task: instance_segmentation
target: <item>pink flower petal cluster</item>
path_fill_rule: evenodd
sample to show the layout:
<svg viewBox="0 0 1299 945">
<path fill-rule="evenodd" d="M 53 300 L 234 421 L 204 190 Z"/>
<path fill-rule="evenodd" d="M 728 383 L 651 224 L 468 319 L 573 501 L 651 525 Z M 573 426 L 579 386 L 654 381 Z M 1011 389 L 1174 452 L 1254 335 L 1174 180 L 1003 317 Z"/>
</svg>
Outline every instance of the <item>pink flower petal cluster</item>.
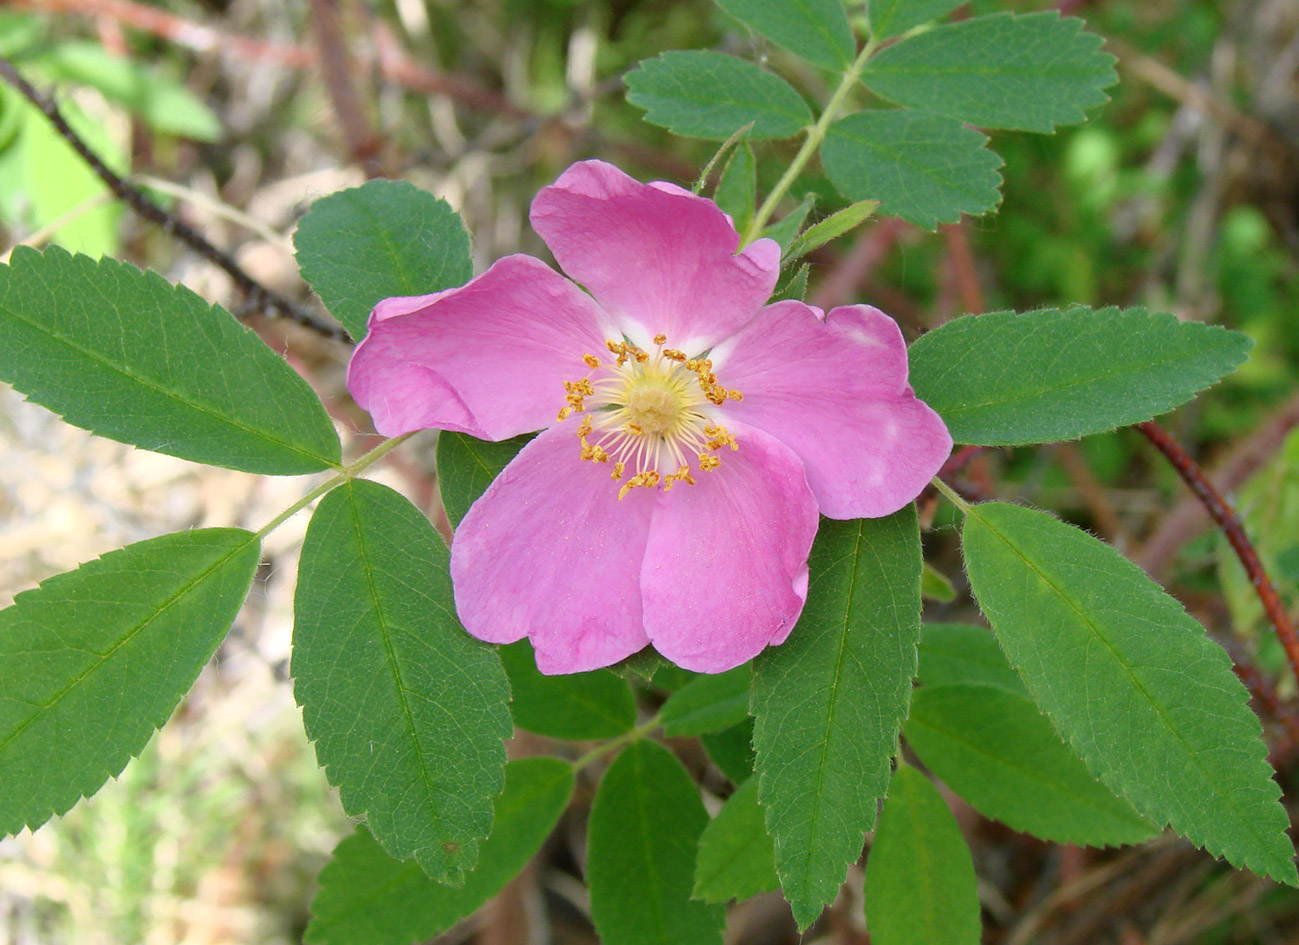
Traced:
<svg viewBox="0 0 1299 945">
<path fill-rule="evenodd" d="M 348 369 L 348 387 L 384 436 L 437 427 L 495 441 L 540 430 L 471 508 L 453 537 L 451 563 L 457 613 L 471 635 L 495 644 L 530 638 L 542 673 L 571 673 L 610 665 L 651 644 L 666 658 L 689 670 L 720 673 L 785 640 L 803 608 L 808 584 L 808 556 L 821 514 L 837 519 L 886 516 L 912 501 L 947 457 L 952 441 L 942 421 L 908 386 L 906 348 L 896 323 L 874 307 L 855 305 L 823 311 L 795 300 L 767 304 L 779 273 L 780 247 L 762 238 L 742 249 L 731 219 L 712 202 L 665 182 L 641 184 L 608 163 L 588 161 L 576 164 L 534 198 L 530 220 L 572 282 L 531 256 L 509 255 L 459 289 L 379 302 Z"/>
</svg>

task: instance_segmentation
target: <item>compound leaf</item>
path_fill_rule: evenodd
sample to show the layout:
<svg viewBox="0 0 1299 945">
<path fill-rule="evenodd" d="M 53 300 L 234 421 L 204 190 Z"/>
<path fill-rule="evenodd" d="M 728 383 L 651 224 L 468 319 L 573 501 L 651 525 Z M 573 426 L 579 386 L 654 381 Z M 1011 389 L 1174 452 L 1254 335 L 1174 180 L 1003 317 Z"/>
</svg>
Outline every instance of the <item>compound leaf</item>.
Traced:
<svg viewBox="0 0 1299 945">
<path fill-rule="evenodd" d="M 603 945 L 664 945 L 721 943 L 725 909 L 690 899 L 699 838 L 709 820 L 694 781 L 671 752 L 655 742 L 639 741 L 626 748 L 603 777 L 592 806 L 589 827 L 587 873 L 593 921 Z"/>
<path fill-rule="evenodd" d="M 931 230 L 940 222 L 957 222 L 962 214 L 980 215 L 995 209 L 1000 202 L 1001 158 L 987 147 L 987 137 L 951 118 L 901 109 L 873 109 L 860 112 L 832 124 L 822 148 L 822 160 L 828 176 L 842 194 L 853 200 L 878 200 L 883 214 L 901 217 Z"/>
<path fill-rule="evenodd" d="M 802 616 L 785 644 L 767 649 L 756 661 L 750 708 L 756 720 L 754 739 L 760 798 L 775 846 L 777 871 L 800 928 L 807 928 L 834 896 L 845 877 L 848 864 L 860 858 L 865 833 L 874 824 L 877 801 L 884 795 L 901 722 L 905 715 L 916 665 L 920 620 L 921 549 L 915 508 L 910 506 L 887 518 L 849 521 L 823 520 L 811 554 L 808 599 Z"/>
<path fill-rule="evenodd" d="M 454 615 L 446 546 L 422 514 L 398 493 L 370 481 L 352 480 L 327 495 L 313 515 L 302 549 L 296 598 L 292 673 L 308 736 L 315 741 L 318 759 L 350 815 L 365 816 L 370 831 L 388 854 L 399 860 L 413 858 L 433 879 L 460 886 L 478 858 L 478 841 L 489 834 L 493 798 L 503 788 L 504 740 L 512 734 L 508 683 L 495 650 L 467 636 Z"/>
<path fill-rule="evenodd" d="M 872 91 L 898 104 L 931 112 L 983 127 L 1050 133 L 1058 126 L 1084 122 L 1086 110 L 1109 100 L 1103 90 L 1117 81 L 1113 56 L 1102 51 L 1102 38 L 1083 29 L 1083 20 L 1071 17 L 1061 18 L 1054 10 L 1025 14 L 1000 13 L 936 27 L 887 47 L 871 59 L 861 79 Z"/>
<path fill-rule="evenodd" d="M 774 864 L 774 847 L 766 830 L 763 813 L 758 802 L 758 783 L 756 778 L 748 778 L 729 799 L 701 834 L 695 876 L 694 897 L 708 903 L 724 903 L 732 899 L 741 900 L 780 887 Z"/>
<path fill-rule="evenodd" d="M 1000 502 L 974 505 L 967 514 L 963 542 L 971 585 L 1005 652 L 1056 729 L 1102 782 L 1158 825 L 1168 823 L 1193 842 L 1239 866 L 1290 884 L 1299 883 L 1286 830 L 1288 823 L 1262 742 L 1260 725 L 1223 649 L 1207 637 L 1202 627 L 1138 567 L 1104 543 L 1044 513 Z"/>
<path fill-rule="evenodd" d="M 320 889 L 312 903 L 312 920 L 303 938 L 314 945 L 404 945 L 433 938 L 476 910 L 517 874 L 537 851 L 565 809 L 573 791 L 573 767 L 555 758 L 536 757 L 510 761 L 505 768 L 505 789 L 495 803 L 492 833 L 481 846 L 478 864 L 459 889 L 433 882 L 415 863 L 393 860 L 362 825 L 339 844 L 320 877 Z"/>
<path fill-rule="evenodd" d="M 405 181 L 372 180 L 358 187 L 339 191 L 318 199 L 299 223 L 293 238 L 301 274 L 330 311 L 358 342 L 366 333 L 369 313 L 380 300 L 396 296 L 422 296 L 464 284 L 472 275 L 469 239 L 459 216 L 446 201 Z"/>
<path fill-rule="evenodd" d="M 958 318 L 923 336 L 908 350 L 915 393 L 942 416 L 956 442 L 984 445 L 1018 445 L 1071 439 L 1146 420 L 1176 407 L 1229 373 L 1244 360 L 1253 342 L 1246 335 L 1214 326 L 1179 321 L 1170 314 L 1112 307 L 1096 310 L 1080 306 L 1064 310 L 1050 309 L 1024 313 L 1003 312 Z"/>
<path fill-rule="evenodd" d="M 841 0 L 715 0 L 721 8 L 776 44 L 815 64 L 834 71 L 843 71 L 853 62 L 856 44 Z"/>
<path fill-rule="evenodd" d="M 217 306 L 210 305 L 186 288 L 169 284 L 161 276 L 112 259 L 96 260 L 49 246 L 43 253 L 18 246 L 9 266 L 0 266 L 0 378 L 76 426 L 125 443 L 194 461 L 257 473 L 291 475 L 318 471 L 340 462 L 340 441 L 321 403 L 308 384 L 254 334 Z"/>
<path fill-rule="evenodd" d="M 1082 762 L 1062 742 L 1050 724 L 1028 697 L 990 686 L 953 684 L 940 686 L 924 685 L 914 695 L 904 733 L 910 745 L 928 769 L 980 812 L 1013 828 L 1056 842 L 1098 846 L 1138 843 L 1155 835 L 1158 829 L 1091 776 Z"/>
<path fill-rule="evenodd" d="M 20 593 L 0 617 L 0 831 L 5 834 L 36 827 L 94 793 L 142 750 L 155 729 L 164 723 L 227 632 L 245 598 L 259 560 L 260 546 L 255 535 L 239 529 L 204 529 L 166 535 L 127 546 L 44 582 L 39 588 Z"/>
<path fill-rule="evenodd" d="M 947 804 L 925 775 L 904 764 L 894 774 L 867 862 L 866 875 L 866 914 L 872 945 L 978 945 L 981 934 L 977 882 L 969 849 Z"/>
<path fill-rule="evenodd" d="M 653 59 L 647 59 L 625 77 L 628 101 L 646 111 L 645 121 L 668 128 L 678 135 L 724 141 L 746 124 L 753 123 L 746 137 L 756 140 L 792 137 L 813 121 L 810 109 L 800 94 L 783 79 L 746 60 L 706 50 L 669 51 Z"/>
<path fill-rule="evenodd" d="M 549 676 L 541 674 L 537 669 L 531 645 L 526 639 L 501 647 L 499 653 L 508 676 L 513 696 L 511 708 L 515 724 L 522 729 L 550 737 L 575 740 L 611 738 L 631 730 L 635 723 L 636 707 L 634 694 L 627 682 L 608 670 Z"/>
</svg>

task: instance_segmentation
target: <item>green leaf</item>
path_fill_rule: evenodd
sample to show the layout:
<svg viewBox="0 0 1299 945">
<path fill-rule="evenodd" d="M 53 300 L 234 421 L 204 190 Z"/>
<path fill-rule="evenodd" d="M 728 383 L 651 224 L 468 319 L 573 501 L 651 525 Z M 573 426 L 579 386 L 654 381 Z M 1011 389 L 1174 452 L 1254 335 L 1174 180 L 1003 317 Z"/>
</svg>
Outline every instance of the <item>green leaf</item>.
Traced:
<svg viewBox="0 0 1299 945">
<path fill-rule="evenodd" d="M 761 801 L 776 848 L 776 866 L 800 929 L 811 925 L 842 884 L 848 865 L 860 858 L 865 833 L 874 824 L 877 800 L 884 795 L 901 721 L 905 716 L 917 661 L 916 643 L 920 632 L 921 549 L 915 508 L 910 506 L 887 518 L 846 521 L 823 520 L 811 553 L 808 598 L 802 617 L 785 643 L 768 649 L 756 659 L 751 702 Z"/>
<path fill-rule="evenodd" d="M 1017 695 L 1027 695 L 1027 690 L 1019 676 L 1006 660 L 994 635 L 986 628 L 960 624 L 925 623 L 919 647 L 919 664 L 917 678 L 922 685 L 935 686 L 962 684 L 999 687 Z"/>
<path fill-rule="evenodd" d="M 956 591 L 952 581 L 926 561 L 922 574 L 922 594 L 924 598 L 948 604 L 956 598 Z"/>
<path fill-rule="evenodd" d="M 866 876 L 866 905 L 867 923 L 872 945 L 978 945 L 981 935 L 977 882 L 969 849 L 947 804 L 925 776 L 909 766 L 900 765 L 893 777 L 867 861 Z"/>
<path fill-rule="evenodd" d="M 854 60 L 856 44 L 841 0 L 715 0 L 720 7 L 774 43 L 817 65 L 833 71 L 844 71 Z"/>
<path fill-rule="evenodd" d="M 300 222 L 293 238 L 301 273 L 329 310 L 358 342 L 366 334 L 368 317 L 377 302 L 389 297 L 425 295 L 464 284 L 473 275 L 468 236 L 458 214 L 443 200 L 404 181 L 372 180 L 359 187 L 339 191 L 317 200 Z"/>
<path fill-rule="evenodd" d="M 303 940 L 318 945 L 402 945 L 433 938 L 476 910 L 522 869 L 547 837 L 567 805 L 573 790 L 573 769 L 560 759 L 537 757 L 512 761 L 505 768 L 505 790 L 496 801 L 492 833 L 481 847 L 478 865 L 467 877 L 463 887 L 451 888 L 432 881 L 415 863 L 398 861 L 388 856 L 363 826 L 341 842 L 320 876 L 320 889 L 312 903 L 312 919 Z"/>
<path fill-rule="evenodd" d="M 645 120 L 683 136 L 723 141 L 747 123 L 754 123 L 747 137 L 756 140 L 792 137 L 813 122 L 811 112 L 802 96 L 783 79 L 748 61 L 706 50 L 671 51 L 643 61 L 625 77 L 628 101 L 646 111 Z"/>
<path fill-rule="evenodd" d="M 1019 445 L 1071 439 L 1150 419 L 1179 405 L 1229 373 L 1245 359 L 1252 343 L 1247 336 L 1215 326 L 1178 321 L 1173 315 L 1134 309 L 1074 307 L 1066 310 L 1050 309 L 1020 314 L 1004 312 L 962 317 L 922 336 L 909 348 L 910 378 L 916 394 L 942 416 L 956 442 L 984 445 Z"/>
<path fill-rule="evenodd" d="M 215 113 L 200 99 L 180 83 L 137 61 L 109 53 L 97 43 L 64 39 L 48 47 L 32 60 L 56 78 L 93 86 L 109 99 L 117 102 L 139 117 L 154 130 L 206 142 L 215 141 L 221 134 L 221 124 Z"/>
<path fill-rule="evenodd" d="M 670 737 L 700 735 L 730 728 L 743 722 L 748 716 L 749 689 L 752 676 L 751 666 L 746 664 L 719 674 L 700 676 L 672 695 L 663 706 L 660 716 L 665 734 Z"/>
<path fill-rule="evenodd" d="M 260 558 L 257 536 L 239 529 L 203 529 L 172 534 L 136 543 L 45 581 L 39 588 L 19 593 L 10 607 L 0 612 L 0 825 L 0 833 L 11 834 L 25 826 L 34 829 L 96 791 L 142 750 L 156 728 L 164 723 L 224 637 L 245 598 Z"/>
<path fill-rule="evenodd" d="M 872 35 L 877 41 L 899 35 L 915 27 L 939 18 L 963 4 L 968 0 L 869 0 L 867 5 Z"/>
<path fill-rule="evenodd" d="M 21 112 L 17 139 L 0 159 L 4 177 L 0 181 L 0 198 L 10 219 L 21 220 L 34 231 L 64 220 L 53 238 L 63 248 L 97 257 L 118 252 L 118 229 L 124 210 L 105 185 L 38 109 L 19 96 L 6 100 Z M 61 100 L 58 105 L 64 118 L 110 169 L 120 174 L 130 174 L 130 159 L 123 142 L 113 136 L 104 124 L 89 117 L 73 100 Z M 105 200 L 98 206 L 90 206 L 94 200 Z"/>
<path fill-rule="evenodd" d="M 741 141 L 725 167 L 714 193 L 714 200 L 721 209 L 732 217 L 736 230 L 741 233 L 746 230 L 755 212 L 756 194 L 756 163 L 752 149 L 747 141 Z"/>
<path fill-rule="evenodd" d="M 767 238 L 774 239 L 781 247 L 783 255 L 796 239 L 803 224 L 816 201 L 816 197 L 814 193 L 809 192 L 794 210 L 778 221 L 765 229 L 762 236 Z"/>
<path fill-rule="evenodd" d="M 0 378 L 73 424 L 116 440 L 190 460 L 259 473 L 300 474 L 321 470 L 340 461 L 339 439 L 323 407 L 307 383 L 278 356 L 219 307 L 209 305 L 186 288 L 170 285 L 160 276 L 111 259 L 97 261 L 52 247 L 41 253 L 18 246 L 9 266 L 0 266 Z"/>
<path fill-rule="evenodd" d="M 525 435 L 498 442 L 484 441 L 458 432 L 442 431 L 438 436 L 436 451 L 436 467 L 443 506 L 453 527 L 457 527 L 471 506 L 483 493 L 494 479 L 533 436 Z"/>
<path fill-rule="evenodd" d="M 317 757 L 331 784 L 338 786 L 344 808 L 351 816 L 365 816 L 369 829 L 388 854 L 401 861 L 412 857 L 432 878 L 458 887 L 477 860 L 479 839 L 489 835 L 493 797 L 501 791 L 505 758 L 503 740 L 511 735 L 508 684 L 495 650 L 467 636 L 455 618 L 445 544 L 421 513 L 401 495 L 376 483 L 355 479 L 331 491 L 315 510 L 304 541 L 299 568 L 291 670 L 308 737 L 315 741 Z"/>
<path fill-rule="evenodd" d="M 983 127 L 1050 133 L 1059 125 L 1075 124 L 1086 120 L 1085 110 L 1109 101 L 1103 90 L 1117 82 L 1113 56 L 1102 51 L 1102 38 L 1084 31 L 1084 21 L 1074 17 L 1061 18 L 1055 10 L 1027 14 L 1000 13 L 936 27 L 884 49 L 870 60 L 861 79 L 872 91 L 898 104 L 931 112 Z"/>
<path fill-rule="evenodd" d="M 803 231 L 792 243 L 781 261 L 786 263 L 799 258 L 853 229 L 870 217 L 879 206 L 879 202 L 872 200 L 862 200 L 840 210 Z"/>
<path fill-rule="evenodd" d="M 969 509 L 962 538 L 971 585 L 1012 664 L 1019 670 L 1035 701 L 1095 775 L 1142 814 L 1237 865 L 1291 884 L 1298 884 L 1285 816 L 1267 760 L 1258 720 L 1247 707 L 1247 692 L 1232 672 L 1229 657 L 1182 608 L 1133 563 L 1097 539 L 1040 511 L 992 502 Z"/>
<path fill-rule="evenodd" d="M 575 740 L 611 738 L 631 730 L 635 724 L 636 706 L 634 694 L 626 681 L 607 670 L 546 677 L 537 670 L 531 646 L 525 639 L 498 650 L 508 676 L 513 696 L 511 708 L 515 724 L 522 729 L 550 737 Z"/>
<path fill-rule="evenodd" d="M 754 720 L 750 716 L 742 723 L 717 733 L 707 733 L 700 736 L 700 742 L 707 755 L 726 777 L 736 784 L 744 783 L 753 774 L 755 755 L 752 744 L 754 727 Z"/>
<path fill-rule="evenodd" d="M 806 294 L 807 284 L 810 265 L 804 261 L 788 279 L 778 285 L 772 297 L 772 302 L 790 299 L 798 301 L 803 301 Z"/>
<path fill-rule="evenodd" d="M 986 147 L 988 139 L 977 131 L 943 116 L 898 109 L 875 109 L 859 112 L 831 125 L 820 154 L 827 174 L 838 190 L 851 200 L 877 199 L 884 214 L 901 217 L 931 230 L 940 222 L 956 222 L 963 213 L 979 216 L 996 208 L 1000 201 L 1000 156 Z"/>
<path fill-rule="evenodd" d="M 989 686 L 955 684 L 921 687 L 913 696 L 909 718 L 904 727 L 905 738 L 927 768 L 980 812 L 1015 829 L 1057 842 L 1096 846 L 1137 843 L 1156 835 L 1157 829 L 1099 783 L 1066 746 L 1029 698 Z"/>
<path fill-rule="evenodd" d="M 603 945 L 703 945 L 721 943 L 725 909 L 690 899 L 699 837 L 709 821 L 695 783 L 670 751 L 655 742 L 639 741 L 626 748 L 603 777 L 591 809 L 586 870 L 593 922 Z"/>
<path fill-rule="evenodd" d="M 732 899 L 741 900 L 780 887 L 774 864 L 774 847 L 765 827 L 763 813 L 758 801 L 758 779 L 750 778 L 739 787 L 704 830 L 700 838 L 693 897 L 705 902 L 724 903 Z"/>
</svg>

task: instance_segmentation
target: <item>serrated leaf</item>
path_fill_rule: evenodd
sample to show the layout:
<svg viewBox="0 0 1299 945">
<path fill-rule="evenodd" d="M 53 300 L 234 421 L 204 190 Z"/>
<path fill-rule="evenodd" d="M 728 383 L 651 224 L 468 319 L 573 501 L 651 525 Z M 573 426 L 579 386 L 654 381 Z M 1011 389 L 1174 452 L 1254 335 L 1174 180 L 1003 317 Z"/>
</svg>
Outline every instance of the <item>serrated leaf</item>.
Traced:
<svg viewBox="0 0 1299 945">
<path fill-rule="evenodd" d="M 750 777 L 733 793 L 700 836 L 693 897 L 705 902 L 724 903 L 732 899 L 741 900 L 780 887 L 774 864 L 774 847 L 765 827 L 763 812 L 758 802 L 758 780 Z"/>
<path fill-rule="evenodd" d="M 798 267 L 789 278 L 777 287 L 772 296 L 772 302 L 790 299 L 798 301 L 803 301 L 806 294 L 808 277 L 810 266 L 806 261 Z"/>
<path fill-rule="evenodd" d="M 899 35 L 910 29 L 941 17 L 962 5 L 968 0 L 869 0 L 867 5 L 872 35 L 877 41 Z"/>
<path fill-rule="evenodd" d="M 815 64 L 830 70 L 843 71 L 853 62 L 856 44 L 841 0 L 715 0 L 720 7 L 774 43 Z"/>
<path fill-rule="evenodd" d="M 245 598 L 259 560 L 259 542 L 253 534 L 239 529 L 204 529 L 166 535 L 127 546 L 44 582 L 39 588 L 20 593 L 0 617 L 0 834 L 14 833 L 25 826 L 33 829 L 97 791 L 110 776 L 116 776 L 170 715 L 227 632 Z"/>
<path fill-rule="evenodd" d="M 866 913 L 871 945 L 978 945 L 981 933 L 977 882 L 969 849 L 947 804 L 923 773 L 901 764 L 890 784 L 866 866 Z"/>
<path fill-rule="evenodd" d="M 1197 844 L 1237 865 L 1293 885 L 1299 883 L 1286 830 L 1289 820 L 1280 804 L 1257 718 L 1247 709 L 1247 692 L 1233 674 L 1229 658 L 1194 619 L 1133 563 L 1095 538 L 1044 513 L 1003 503 L 986 503 L 969 509 L 962 538 L 971 585 L 1011 663 L 1018 669 L 1037 704 L 1096 776 L 1144 815 L 1159 824 L 1166 823 Z"/>
<path fill-rule="evenodd" d="M 664 705 L 659 715 L 665 734 L 670 737 L 692 736 L 721 731 L 739 724 L 748 717 L 749 688 L 752 676 L 751 666 L 746 664 L 719 674 L 701 675 L 673 694 Z"/>
<path fill-rule="evenodd" d="M 800 233 L 783 256 L 782 263 L 786 264 L 811 252 L 828 242 L 839 237 L 859 225 L 871 216 L 879 206 L 879 202 L 874 200 L 862 200 L 842 209 Z"/>
<path fill-rule="evenodd" d="M 838 190 L 852 200 L 878 199 L 883 214 L 900 217 L 932 230 L 941 222 L 956 222 L 963 213 L 978 216 L 993 210 L 1000 202 L 1001 158 L 986 146 L 988 139 L 979 132 L 943 116 L 900 109 L 872 109 L 856 113 L 831 125 L 820 154 L 827 174 Z"/>
<path fill-rule="evenodd" d="M 132 59 L 111 54 L 97 43 L 64 39 L 42 50 L 32 61 L 57 78 L 85 84 L 96 88 L 106 97 L 122 105 L 155 130 L 206 142 L 215 141 L 221 134 L 221 124 L 215 113 L 186 87 L 154 69 Z"/>
<path fill-rule="evenodd" d="M 541 846 L 567 805 L 573 790 L 573 767 L 559 759 L 539 757 L 512 761 L 505 766 L 505 789 L 495 802 L 492 833 L 482 845 L 477 867 L 467 876 L 464 887 L 452 888 L 432 881 L 415 863 L 398 861 L 389 856 L 362 825 L 339 844 L 320 876 L 320 888 L 312 903 L 312 918 L 303 939 L 314 945 L 404 945 L 433 938 L 482 905 L 522 869 Z"/>
<path fill-rule="evenodd" d="M 338 191 L 316 201 L 299 223 L 293 239 L 301 274 L 328 309 L 358 342 L 366 333 L 369 314 L 378 302 L 388 297 L 425 295 L 465 284 L 472 275 L 469 239 L 459 216 L 446 201 L 405 181 L 371 180 L 359 187 Z"/>
<path fill-rule="evenodd" d="M 706 50 L 671 51 L 643 61 L 625 77 L 628 101 L 646 111 L 645 121 L 668 128 L 677 135 L 724 141 L 745 124 L 753 123 L 747 137 L 756 140 L 793 137 L 812 122 L 811 111 L 802 96 L 783 79 L 746 60 Z"/>
<path fill-rule="evenodd" d="M 401 495 L 377 483 L 354 479 L 328 494 L 313 514 L 302 548 L 294 607 L 295 620 L 291 670 L 308 737 L 316 742 L 316 756 L 350 816 L 365 816 L 371 833 L 388 854 L 399 860 L 412 858 L 435 880 L 460 886 L 477 859 L 479 840 L 489 834 L 493 797 L 502 790 L 506 739 L 512 734 L 508 684 L 495 650 L 469 637 L 455 618 L 446 546 L 422 514 Z"/>
<path fill-rule="evenodd" d="M 719 208 L 731 216 L 737 231 L 742 233 L 747 229 L 754 213 L 756 201 L 756 163 L 752 149 L 747 141 L 741 141 L 728 161 L 716 188 L 713 197 Z"/>
<path fill-rule="evenodd" d="M 307 383 L 253 333 L 184 287 L 170 285 L 160 276 L 108 258 L 98 261 L 51 247 L 41 253 L 18 246 L 9 266 L 0 266 L 0 378 L 74 425 L 117 440 L 190 460 L 258 473 L 299 474 L 321 470 L 340 461 L 339 439 L 321 403 Z"/>
<path fill-rule="evenodd" d="M 744 783 L 753 774 L 755 755 L 752 744 L 754 725 L 754 720 L 750 716 L 742 723 L 717 733 L 707 733 L 700 736 L 700 743 L 708 756 L 727 778 L 736 784 Z"/>
<path fill-rule="evenodd" d="M 773 239 L 780 245 L 783 255 L 793 243 L 809 213 L 814 206 L 817 198 L 814 193 L 809 192 L 793 210 L 780 220 L 768 226 L 762 233 L 763 237 Z"/>
<path fill-rule="evenodd" d="M 937 686 L 960 684 L 999 687 L 1014 694 L 1027 696 L 1027 690 L 1019 676 L 1006 660 L 996 639 L 990 630 L 972 625 L 927 623 L 923 627 L 919 648 L 918 680 L 922 685 Z"/>
<path fill-rule="evenodd" d="M 511 709 L 515 725 L 525 730 L 550 737 L 573 740 L 611 738 L 632 730 L 636 717 L 635 697 L 627 682 L 607 670 L 552 676 L 543 675 L 537 670 L 531 645 L 524 639 L 516 643 L 501 647 L 498 651 L 509 679 L 512 696 Z"/>
<path fill-rule="evenodd" d="M 800 929 L 811 925 L 842 884 L 848 865 L 860 857 L 865 833 L 874 824 L 877 800 L 884 795 L 901 722 L 906 713 L 916 662 L 916 645 L 920 632 L 921 541 L 913 505 L 887 518 L 846 521 L 823 520 L 811 553 L 807 605 L 785 644 L 765 650 L 756 660 L 751 702 L 761 801 L 775 846 L 778 873 Z"/>
<path fill-rule="evenodd" d="M 914 695 L 903 735 L 926 767 L 982 814 L 1021 831 L 1055 842 L 1099 846 L 1138 843 L 1155 835 L 1159 830 L 1091 776 L 1083 762 L 1064 745 L 1053 728 L 1029 698 L 990 686 L 955 684 L 938 686 L 924 685 Z"/>
<path fill-rule="evenodd" d="M 1109 101 L 1103 90 L 1117 82 L 1113 56 L 1102 51 L 1102 38 L 1084 31 L 1084 21 L 1071 17 L 1061 18 L 1055 10 L 1027 14 L 999 13 L 936 27 L 884 49 L 870 60 L 861 79 L 872 91 L 898 104 L 931 112 L 983 127 L 1050 133 L 1058 126 L 1085 121 L 1085 110 Z"/>
<path fill-rule="evenodd" d="M 603 945 L 665 945 L 721 943 L 725 909 L 690 899 L 699 838 L 709 820 L 694 781 L 670 751 L 655 742 L 637 741 L 623 751 L 603 777 L 591 809 L 586 872 L 590 895 L 592 919 Z"/>
<path fill-rule="evenodd" d="M 1072 439 L 1147 420 L 1179 405 L 1228 374 L 1245 359 L 1253 342 L 1245 335 L 1219 327 L 1180 321 L 1170 314 L 1152 314 L 1140 308 L 1094 310 L 1080 306 L 1065 310 L 1049 309 L 1020 314 L 1004 312 L 958 318 L 922 336 L 909 348 L 910 380 L 917 395 L 942 416 L 955 442 L 985 445 L 1019 445 Z"/>
<path fill-rule="evenodd" d="M 436 451 L 436 465 L 442 502 L 452 526 L 457 527 L 472 504 L 477 500 L 496 477 L 533 436 L 529 434 L 497 442 L 480 440 L 465 434 L 443 430 L 438 436 Z"/>
</svg>

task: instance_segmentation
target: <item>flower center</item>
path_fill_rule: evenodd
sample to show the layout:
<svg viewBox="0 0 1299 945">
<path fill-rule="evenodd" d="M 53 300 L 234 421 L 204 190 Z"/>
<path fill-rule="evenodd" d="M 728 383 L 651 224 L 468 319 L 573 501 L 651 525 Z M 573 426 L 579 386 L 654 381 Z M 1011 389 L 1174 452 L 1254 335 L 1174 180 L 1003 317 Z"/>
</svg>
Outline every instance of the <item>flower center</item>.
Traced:
<svg viewBox="0 0 1299 945">
<path fill-rule="evenodd" d="M 716 453 L 726 448 L 739 449 L 734 437 L 713 418 L 714 408 L 729 400 L 740 402 L 743 394 L 719 385 L 710 359 L 688 357 L 681 351 L 665 348 L 666 335 L 656 335 L 653 354 L 624 340 L 605 342 L 612 358 L 601 359 L 590 353 L 582 358 L 589 371 L 581 380 L 565 382 L 567 404 L 558 413 L 561 422 L 576 414 L 583 414 L 576 431 L 582 461 L 612 464 L 611 479 L 622 483 L 618 495 L 621 500 L 635 487 L 671 489 L 678 481 L 694 485 L 692 464 L 702 473 L 718 468 L 722 462 Z"/>
</svg>

